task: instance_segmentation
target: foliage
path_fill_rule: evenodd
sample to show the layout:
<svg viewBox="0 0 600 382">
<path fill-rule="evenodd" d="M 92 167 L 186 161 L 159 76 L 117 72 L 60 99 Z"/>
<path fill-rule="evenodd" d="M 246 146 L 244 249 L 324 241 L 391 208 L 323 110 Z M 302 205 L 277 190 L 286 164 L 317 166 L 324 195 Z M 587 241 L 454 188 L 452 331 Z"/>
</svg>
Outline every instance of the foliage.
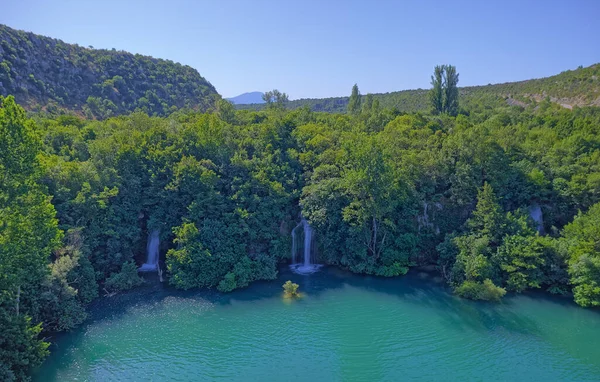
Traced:
<svg viewBox="0 0 600 382">
<path fill-rule="evenodd" d="M 474 300 L 499 301 L 506 293 L 505 289 L 495 286 L 493 282 L 489 279 L 486 279 L 482 282 L 470 281 L 466 281 L 456 288 L 456 294 L 462 297 Z"/>
<path fill-rule="evenodd" d="M 348 102 L 348 113 L 351 114 L 357 114 L 361 109 L 361 95 L 358 88 L 357 84 L 353 84 L 351 95 Z"/>
<path fill-rule="evenodd" d="M 459 109 L 459 92 L 458 87 L 459 75 L 457 72 L 455 67 L 451 65 L 444 65 L 444 77 L 443 90 L 444 94 L 443 101 L 443 111 L 453 116 L 457 116 Z"/>
<path fill-rule="evenodd" d="M 11 314 L 0 305 L 0 325 L 2 332 L 0 335 L 0 361 L 0 379 L 7 382 L 28 380 L 29 371 L 33 368 L 40 365 L 44 359 L 48 354 L 48 349 L 49 343 L 39 340 L 38 336 L 42 329 L 40 324 L 34 326 L 31 323 L 31 318 L 22 315 L 16 316 Z"/>
<path fill-rule="evenodd" d="M 444 93 L 443 88 L 444 84 L 443 82 L 444 70 L 444 66 L 440 65 L 436 65 L 434 69 L 434 73 L 431 77 L 431 83 L 432 87 L 429 95 L 432 108 L 435 113 L 441 113 L 444 108 Z"/>
<path fill-rule="evenodd" d="M 461 112 L 456 116 L 443 114 L 401 113 L 385 104 L 379 95 L 366 95 L 355 112 L 344 114 L 314 113 L 308 107 L 289 111 L 275 105 L 265 111 L 235 110 L 230 103 L 220 100 L 212 114 L 180 109 L 165 117 L 152 117 L 142 112 L 100 120 L 67 115 L 52 117 L 42 113 L 29 120 L 12 97 L 0 98 L 0 286 L 1 344 L 25 343 L 19 359 L 0 346 L 3 378 L 13 378 L 10 373 L 26 373 L 27 366 L 14 360 L 30 358 L 33 365 L 45 349 L 38 331 L 70 330 L 85 318 L 85 306 L 103 291 L 128 290 L 141 282 L 136 267 L 144 262 L 148 234 L 160 232 L 160 261 L 166 264 L 168 283 L 177 288 L 215 288 L 223 293 L 247 286 L 254 281 L 275 279 L 279 265 L 290 260 L 290 231 L 303 215 L 314 229 L 317 261 L 359 273 L 388 277 L 403 275 L 413 266 L 435 264 L 456 293 L 467 298 L 497 300 L 507 291 L 517 292 L 540 287 L 554 293 L 574 293 L 575 301 L 584 306 L 598 306 L 600 167 L 600 108 L 591 107 L 567 109 L 546 102 L 523 107 L 491 102 L 485 94 L 466 101 L 461 92 Z M 544 219 L 535 223 L 529 215 L 536 205 Z"/>
<path fill-rule="evenodd" d="M 144 283 L 143 279 L 138 275 L 137 266 L 132 262 L 126 262 L 122 264 L 120 272 L 116 273 L 112 273 L 105 281 L 105 288 L 109 291 L 125 291 L 141 285 Z"/>
<path fill-rule="evenodd" d="M 463 108 L 485 110 L 492 110 L 498 107 L 512 106 L 533 108 L 542 103 L 548 98 L 551 103 L 566 105 L 570 107 L 599 106 L 600 102 L 598 98 L 600 90 L 600 64 L 595 64 L 588 67 L 569 70 L 550 77 L 516 82 L 457 88 Z M 400 112 L 427 112 L 431 107 L 431 93 L 424 89 L 415 89 L 385 93 L 373 94 L 373 99 L 379 101 L 382 108 L 395 109 Z M 346 112 L 349 104 L 349 97 L 333 97 L 318 99 L 299 99 L 288 102 L 288 109 L 296 109 L 306 107 L 315 112 L 342 113 Z M 257 104 L 235 105 L 238 109 L 261 110 L 265 106 Z"/>
<path fill-rule="evenodd" d="M 60 245 L 61 235 L 55 216 L 55 210 L 44 190 L 37 182 L 40 168 L 36 157 L 40 147 L 32 121 L 25 119 L 24 112 L 15 102 L 13 96 L 0 100 L 0 321 L 2 329 L 0 333 L 0 375 L 3 380 L 23 380 L 29 368 L 40 363 L 46 353 L 47 344 L 38 337 L 42 327 L 41 320 L 49 305 L 40 297 L 46 290 L 46 284 L 50 274 L 48 266 L 50 253 Z"/>
<path fill-rule="evenodd" d="M 566 226 L 563 233 L 564 239 L 568 247 L 569 257 L 569 273 L 574 286 L 573 290 L 575 299 L 577 303 L 583 306 L 600 306 L 600 202 L 590 208 L 585 214 L 579 213 L 575 218 L 573 222 Z"/>
<path fill-rule="evenodd" d="M 287 297 L 296 297 L 300 294 L 299 293 L 298 291 L 299 285 L 288 280 L 283 284 L 284 294 Z"/>
<path fill-rule="evenodd" d="M 289 100 L 287 93 L 281 93 L 279 90 L 275 89 L 274 90 L 265 92 L 262 97 L 265 102 L 267 108 L 281 110 L 285 109 L 285 105 Z"/>
<path fill-rule="evenodd" d="M 180 108 L 206 110 L 213 107 L 217 94 L 213 86 L 190 67 L 160 59 L 113 50 L 95 50 L 65 43 L 59 40 L 12 29 L 0 24 L 0 95 L 12 94 L 22 104 L 33 110 L 43 110 L 54 113 L 64 109 L 84 113 L 87 117 L 104 118 L 133 111 L 138 109 L 152 115 L 167 115 Z"/>
</svg>

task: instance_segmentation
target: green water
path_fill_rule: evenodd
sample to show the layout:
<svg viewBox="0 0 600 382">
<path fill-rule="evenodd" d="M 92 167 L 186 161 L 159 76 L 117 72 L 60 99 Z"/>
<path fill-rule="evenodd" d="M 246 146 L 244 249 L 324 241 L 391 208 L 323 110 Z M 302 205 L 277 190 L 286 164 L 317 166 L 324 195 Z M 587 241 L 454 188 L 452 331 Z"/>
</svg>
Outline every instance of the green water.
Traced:
<svg viewBox="0 0 600 382">
<path fill-rule="evenodd" d="M 250 288 L 225 295 L 205 292 L 184 293 L 156 287 L 104 300 L 92 307 L 93 319 L 79 330 L 59 338 L 51 356 L 34 377 L 38 381 L 188 381 L 211 380 L 265 381 L 312 381 L 487 380 L 549 381 L 562 380 L 600 380 L 600 312 L 579 308 L 565 299 L 551 298 L 539 293 L 506 298 L 502 304 L 477 303 L 459 299 L 449 294 L 433 276 L 422 272 L 413 272 L 402 278 L 386 279 L 351 275 L 329 267 L 311 276 L 294 275 L 283 269 L 278 281 L 254 284 Z M 305 295 L 300 301 L 283 300 L 281 285 L 287 278 L 297 282 Z"/>
</svg>

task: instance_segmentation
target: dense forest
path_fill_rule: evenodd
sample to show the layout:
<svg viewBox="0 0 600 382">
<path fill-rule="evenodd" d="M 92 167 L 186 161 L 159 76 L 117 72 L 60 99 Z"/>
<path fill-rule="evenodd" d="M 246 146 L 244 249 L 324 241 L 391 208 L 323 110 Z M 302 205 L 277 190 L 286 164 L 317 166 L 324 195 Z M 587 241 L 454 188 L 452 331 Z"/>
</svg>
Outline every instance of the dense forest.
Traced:
<svg viewBox="0 0 600 382">
<path fill-rule="evenodd" d="M 545 78 L 509 83 L 478 86 L 460 87 L 459 91 L 464 112 L 485 100 L 486 107 L 500 107 L 508 105 L 513 105 L 526 107 L 547 98 L 552 102 L 567 108 L 590 106 L 600 106 L 600 64 L 596 64 L 589 67 L 566 71 L 557 75 Z M 428 112 L 430 108 L 429 91 L 425 89 L 418 89 L 368 95 L 379 102 L 382 108 L 396 109 L 401 112 Z M 319 99 L 301 99 L 290 101 L 287 109 L 295 109 L 307 106 L 310 110 L 318 112 L 341 113 L 345 112 L 349 101 L 349 97 L 334 97 Z M 235 108 L 250 110 L 262 110 L 267 106 L 260 104 L 238 104 Z"/>
<path fill-rule="evenodd" d="M 0 95 L 13 95 L 26 110 L 42 111 L 57 114 L 67 110 L 74 111 L 89 118 L 103 119 L 111 116 L 140 110 L 150 115 L 167 115 L 178 109 L 187 108 L 203 111 L 213 107 L 218 95 L 214 87 L 193 68 L 169 61 L 120 51 L 93 49 L 65 43 L 60 40 L 16 30 L 0 24 Z"/>
<path fill-rule="evenodd" d="M 136 269 L 144 262 L 146 241 L 152 231 L 160 232 L 161 268 L 166 270 L 167 282 L 178 289 L 213 288 L 223 293 L 248 286 L 252 281 L 275 279 L 280 264 L 290 263 L 291 231 L 303 215 L 316 232 L 318 262 L 365 274 L 386 277 L 405 275 L 412 266 L 435 266 L 454 293 L 469 299 L 499 300 L 507 293 L 518 293 L 535 288 L 571 296 L 581 307 L 600 307 L 600 107 L 564 107 L 550 99 L 555 82 L 548 82 L 547 96 L 512 104 L 481 92 L 464 101 L 455 66 L 446 65 L 435 68 L 431 90 L 424 92 L 426 111 L 406 113 L 374 96 L 362 96 L 356 84 L 341 114 L 313 112 L 308 104 L 290 111 L 286 93 L 267 92 L 265 110 L 236 110 L 230 102 L 218 98 L 209 113 L 190 109 L 140 109 L 130 114 L 98 119 L 96 115 L 28 113 L 19 105 L 25 86 L 10 81 L 3 92 L 18 94 L 0 98 L 0 354 L 0 380 L 21 380 L 48 355 L 48 340 L 53 333 L 70 330 L 86 320 L 86 306 L 95 299 L 131 289 L 145 282 Z M 102 55 L 111 53 L 66 46 L 73 51 Z M 128 101 L 114 113 L 132 110 Z M 35 102 L 55 102 L 54 94 Z M 165 81 L 156 79 L 147 86 L 154 87 Z M 570 90 L 580 95 L 584 85 Z M 64 45 L 53 39 L 53 49 Z M 598 71 L 598 66 L 581 70 Z"/>
</svg>

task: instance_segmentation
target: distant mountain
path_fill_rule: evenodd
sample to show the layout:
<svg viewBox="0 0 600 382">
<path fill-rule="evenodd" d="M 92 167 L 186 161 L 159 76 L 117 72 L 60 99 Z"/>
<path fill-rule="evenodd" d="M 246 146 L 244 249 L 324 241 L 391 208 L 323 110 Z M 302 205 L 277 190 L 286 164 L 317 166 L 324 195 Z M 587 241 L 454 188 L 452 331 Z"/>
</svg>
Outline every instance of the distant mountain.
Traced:
<svg viewBox="0 0 600 382">
<path fill-rule="evenodd" d="M 17 101 L 28 110 L 45 110 L 49 111 L 70 110 L 90 117 L 103 118 L 119 114 L 125 114 L 139 109 L 151 115 L 166 115 L 179 108 L 189 108 L 204 111 L 212 107 L 218 95 L 214 87 L 193 68 L 171 61 L 120 51 L 88 48 L 0 25 L 0 95 L 14 95 Z"/>
<path fill-rule="evenodd" d="M 517 82 L 464 87 L 459 88 L 461 105 L 466 106 L 478 104 L 489 106 L 511 105 L 524 106 L 547 99 L 564 107 L 570 109 L 576 106 L 600 106 L 600 64 L 595 64 L 588 67 L 580 67 L 575 70 L 568 70 L 554 76 Z M 382 108 L 396 108 L 402 112 L 413 112 L 429 110 L 430 106 L 427 89 L 418 89 L 384 93 L 373 94 L 374 99 L 378 99 Z M 299 99 L 288 102 L 286 106 L 291 109 L 307 106 L 313 111 L 324 112 L 337 112 L 346 113 L 349 97 L 334 97 L 319 99 Z M 265 105 L 238 105 L 237 109 L 250 109 L 261 110 Z"/>
<path fill-rule="evenodd" d="M 226 98 L 234 104 L 238 105 L 245 104 L 264 104 L 262 97 L 264 93 L 260 92 L 248 92 L 231 98 Z"/>
</svg>

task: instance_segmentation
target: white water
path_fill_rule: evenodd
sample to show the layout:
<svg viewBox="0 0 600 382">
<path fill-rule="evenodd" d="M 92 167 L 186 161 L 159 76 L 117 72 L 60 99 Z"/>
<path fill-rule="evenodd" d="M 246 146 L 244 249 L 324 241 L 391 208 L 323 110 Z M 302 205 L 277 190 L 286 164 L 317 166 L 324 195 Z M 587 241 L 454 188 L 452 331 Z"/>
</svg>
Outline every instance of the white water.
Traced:
<svg viewBox="0 0 600 382">
<path fill-rule="evenodd" d="M 158 267 L 159 255 L 159 243 L 160 245 L 159 230 L 153 230 L 151 234 L 148 238 L 147 247 L 147 261 L 137 270 L 146 272 L 151 271 L 157 271 Z"/>
<path fill-rule="evenodd" d="M 534 221 L 536 223 L 536 227 L 538 231 L 540 234 L 544 234 L 544 228 L 543 213 L 541 208 L 539 204 L 535 203 L 529 207 L 529 212 L 530 216 Z"/>
<path fill-rule="evenodd" d="M 316 272 L 320 267 L 321 265 L 314 263 L 314 259 L 312 258 L 313 248 L 313 232 L 308 222 L 304 219 L 302 219 L 301 223 L 292 230 L 292 262 L 291 269 L 295 272 L 301 274 L 308 274 Z M 296 231 L 301 225 L 302 227 L 304 236 L 303 245 L 303 263 L 297 263 L 297 255 L 298 249 Z"/>
<path fill-rule="evenodd" d="M 297 247 L 296 232 L 295 232 L 302 224 L 303 223 L 299 223 L 296 227 L 293 228 L 291 232 L 292 238 L 292 264 L 296 264 L 297 260 L 297 253 L 298 249 Z"/>
</svg>

